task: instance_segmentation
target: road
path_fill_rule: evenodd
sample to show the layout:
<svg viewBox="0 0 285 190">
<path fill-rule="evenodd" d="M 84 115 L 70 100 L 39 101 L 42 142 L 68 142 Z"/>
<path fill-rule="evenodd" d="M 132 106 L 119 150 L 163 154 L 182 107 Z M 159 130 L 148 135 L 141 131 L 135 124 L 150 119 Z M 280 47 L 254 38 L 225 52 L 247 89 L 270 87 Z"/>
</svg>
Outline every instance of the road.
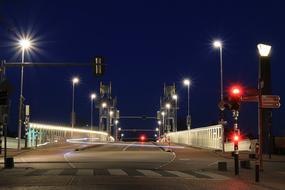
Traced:
<svg viewBox="0 0 285 190">
<path fill-rule="evenodd" d="M 33 189 L 68 189 L 72 188 L 77 189 L 106 189 L 110 190 L 117 189 L 174 189 L 178 190 L 195 189 L 268 189 L 267 186 L 257 185 L 247 180 L 232 175 L 232 166 L 229 165 L 229 172 L 218 172 L 216 168 L 216 164 L 218 160 L 224 160 L 219 155 L 212 151 L 180 146 L 168 147 L 161 147 L 151 142 L 142 143 L 138 142 L 122 143 L 97 144 L 93 145 L 75 144 L 61 144 L 48 146 L 26 152 L 15 157 L 15 169 L 2 169 L 0 172 L 0 189 Z M 241 171 L 241 173 L 248 173 L 248 171 Z"/>
</svg>

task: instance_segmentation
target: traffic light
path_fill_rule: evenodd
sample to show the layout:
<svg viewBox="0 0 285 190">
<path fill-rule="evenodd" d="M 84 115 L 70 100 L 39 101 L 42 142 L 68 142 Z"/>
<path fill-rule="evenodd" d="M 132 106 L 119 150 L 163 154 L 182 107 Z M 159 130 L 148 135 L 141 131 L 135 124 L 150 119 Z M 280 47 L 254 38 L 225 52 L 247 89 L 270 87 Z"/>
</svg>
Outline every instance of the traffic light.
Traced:
<svg viewBox="0 0 285 190">
<path fill-rule="evenodd" d="M 101 56 L 96 56 L 92 61 L 93 72 L 95 76 L 100 76 L 104 75 L 105 71 L 105 69 L 104 58 Z"/>
<path fill-rule="evenodd" d="M 240 105 L 241 101 L 241 98 L 243 94 L 243 88 L 241 86 L 235 85 L 230 88 L 230 90 L 228 100 L 229 101 L 229 105 L 228 107 L 232 110 L 239 110 Z"/>
<path fill-rule="evenodd" d="M 145 135 L 141 135 L 140 137 L 140 141 L 144 142 L 146 140 L 146 136 Z"/>
<path fill-rule="evenodd" d="M 238 151 L 238 144 L 241 139 L 239 130 L 237 129 L 236 129 L 233 134 L 232 138 L 234 145 L 234 151 Z"/>
</svg>

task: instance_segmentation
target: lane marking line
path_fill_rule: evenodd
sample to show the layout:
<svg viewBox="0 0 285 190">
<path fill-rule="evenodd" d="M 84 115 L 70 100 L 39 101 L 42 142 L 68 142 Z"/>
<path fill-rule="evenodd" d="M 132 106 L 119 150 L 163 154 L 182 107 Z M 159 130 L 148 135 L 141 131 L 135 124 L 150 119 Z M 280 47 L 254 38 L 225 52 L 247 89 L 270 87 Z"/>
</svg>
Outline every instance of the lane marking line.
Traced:
<svg viewBox="0 0 285 190">
<path fill-rule="evenodd" d="M 125 147 L 124 147 L 122 151 L 125 151 L 134 144 L 136 143 L 134 142 L 131 144 L 129 144 Z"/>
<path fill-rule="evenodd" d="M 93 169 L 78 169 L 76 173 L 76 175 L 81 176 L 93 176 Z"/>
<path fill-rule="evenodd" d="M 63 172 L 64 169 L 53 169 L 49 170 L 42 175 L 58 175 L 62 172 Z"/>
<path fill-rule="evenodd" d="M 162 175 L 151 170 L 145 170 L 137 169 L 137 171 L 145 175 L 146 176 L 159 177 L 163 176 Z"/>
<path fill-rule="evenodd" d="M 197 173 L 203 175 L 208 176 L 214 179 L 221 180 L 226 180 L 231 178 L 226 176 L 225 176 L 214 173 L 203 171 L 194 171 Z"/>
<path fill-rule="evenodd" d="M 159 169 L 168 165 L 172 163 L 176 158 L 176 156 L 175 152 L 172 152 L 173 157 L 170 161 L 159 166 L 154 169 Z"/>
<path fill-rule="evenodd" d="M 108 169 L 108 171 L 111 175 L 122 176 L 127 176 L 128 174 L 124 171 L 121 169 Z"/>
<path fill-rule="evenodd" d="M 70 162 L 70 161 L 67 156 L 72 153 L 70 152 L 64 154 L 64 158 L 67 162 L 70 167 L 72 168 L 76 168 L 74 164 Z"/>
<path fill-rule="evenodd" d="M 167 169 L 167 173 L 168 172 L 175 175 L 179 177 L 183 177 L 192 178 L 197 178 L 195 176 L 185 173 L 178 171 L 168 171 Z"/>
</svg>

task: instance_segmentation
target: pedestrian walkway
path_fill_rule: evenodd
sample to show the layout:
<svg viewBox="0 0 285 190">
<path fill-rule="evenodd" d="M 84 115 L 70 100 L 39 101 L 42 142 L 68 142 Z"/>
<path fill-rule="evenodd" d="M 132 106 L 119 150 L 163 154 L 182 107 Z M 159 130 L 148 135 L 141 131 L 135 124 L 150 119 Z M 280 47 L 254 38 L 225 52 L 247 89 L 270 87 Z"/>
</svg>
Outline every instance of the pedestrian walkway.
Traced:
<svg viewBox="0 0 285 190">
<path fill-rule="evenodd" d="M 118 176 L 149 177 L 178 177 L 196 179 L 206 179 L 225 180 L 230 178 L 228 177 L 210 172 L 200 171 L 183 171 L 161 170 L 139 169 L 101 169 L 43 169 L 34 169 L 16 168 L 14 169 L 2 169 L 0 172 L 0 177 L 3 176 L 59 176 L 114 176 Z"/>
</svg>

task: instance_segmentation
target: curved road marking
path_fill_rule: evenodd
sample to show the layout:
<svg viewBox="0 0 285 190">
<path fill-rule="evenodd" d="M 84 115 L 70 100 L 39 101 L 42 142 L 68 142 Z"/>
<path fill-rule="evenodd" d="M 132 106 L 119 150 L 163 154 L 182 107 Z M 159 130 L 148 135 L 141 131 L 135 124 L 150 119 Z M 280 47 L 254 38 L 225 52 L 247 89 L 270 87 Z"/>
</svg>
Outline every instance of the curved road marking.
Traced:
<svg viewBox="0 0 285 190">
<path fill-rule="evenodd" d="M 173 157 L 170 161 L 159 166 L 154 169 L 159 169 L 168 165 L 172 163 L 176 158 L 176 154 L 173 152 L 172 151 Z"/>
<path fill-rule="evenodd" d="M 70 167 L 72 168 L 76 168 L 74 164 L 70 162 L 70 161 L 67 156 L 72 153 L 70 152 L 64 154 L 64 158 L 67 162 Z"/>
<path fill-rule="evenodd" d="M 125 147 L 124 147 L 122 151 L 126 151 L 128 148 L 134 144 L 136 143 L 134 142 L 131 144 L 129 144 Z"/>
</svg>

